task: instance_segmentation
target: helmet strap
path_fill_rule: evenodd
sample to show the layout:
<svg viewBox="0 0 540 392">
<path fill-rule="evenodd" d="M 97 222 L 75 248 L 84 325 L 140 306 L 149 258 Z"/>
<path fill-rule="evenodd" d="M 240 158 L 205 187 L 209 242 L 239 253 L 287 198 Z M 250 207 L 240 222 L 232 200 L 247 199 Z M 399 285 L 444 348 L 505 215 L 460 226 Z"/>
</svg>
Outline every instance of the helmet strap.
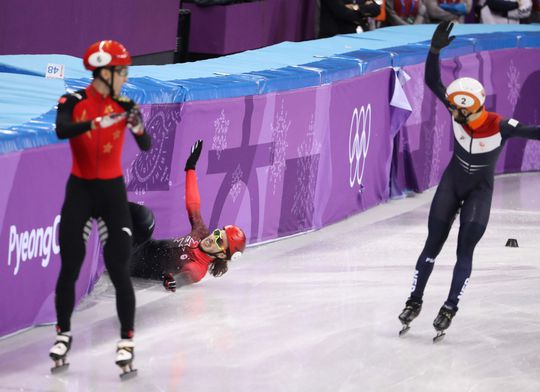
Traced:
<svg viewBox="0 0 540 392">
<path fill-rule="evenodd" d="M 463 124 L 467 124 L 469 121 L 470 116 L 471 116 L 480 112 L 484 110 L 484 105 L 482 105 L 481 107 L 474 112 L 470 112 L 466 115 L 463 114 L 461 110 L 463 108 L 460 108 L 456 106 L 452 106 L 453 109 L 457 111 L 458 115 L 456 119 L 455 117 L 456 122 L 463 125 Z"/>
<path fill-rule="evenodd" d="M 114 84 L 115 66 L 110 66 L 112 67 L 102 67 L 102 70 L 106 68 L 110 70 L 111 74 L 111 79 L 109 83 L 105 78 L 102 77 L 101 72 L 102 71 L 98 72 L 97 77 L 100 81 L 102 81 L 109 90 L 109 95 L 114 98 L 114 91 L 113 86 Z"/>
<path fill-rule="evenodd" d="M 204 253 L 217 259 L 226 260 L 228 260 L 228 258 L 222 258 L 218 257 L 219 254 L 223 254 L 225 252 L 220 252 L 214 253 L 208 252 L 203 249 L 200 242 L 199 241 L 198 248 L 198 249 L 202 251 Z"/>
</svg>

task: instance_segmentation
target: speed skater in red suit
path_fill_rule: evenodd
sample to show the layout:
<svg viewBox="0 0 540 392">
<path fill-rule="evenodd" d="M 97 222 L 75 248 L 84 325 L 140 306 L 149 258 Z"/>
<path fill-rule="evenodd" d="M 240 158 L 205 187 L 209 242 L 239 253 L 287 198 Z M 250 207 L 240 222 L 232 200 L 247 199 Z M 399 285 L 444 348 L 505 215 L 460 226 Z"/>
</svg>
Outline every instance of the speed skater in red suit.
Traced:
<svg viewBox="0 0 540 392">
<path fill-rule="evenodd" d="M 191 232 L 184 236 L 163 240 L 152 239 L 155 221 L 152 211 L 147 207 L 134 203 L 129 202 L 134 231 L 134 247 L 131 262 L 131 275 L 135 277 L 157 280 L 161 280 L 166 289 L 173 292 L 179 287 L 200 281 L 208 271 L 215 277 L 221 276 L 227 272 L 229 262 L 238 259 L 244 251 L 246 246 L 246 236 L 240 228 L 234 225 L 229 225 L 210 231 L 202 219 L 200 211 L 200 197 L 195 170 L 195 167 L 201 153 L 203 141 L 199 140 L 191 147 L 191 152 L 185 166 L 186 178 L 186 207 L 191 225 Z"/>
</svg>

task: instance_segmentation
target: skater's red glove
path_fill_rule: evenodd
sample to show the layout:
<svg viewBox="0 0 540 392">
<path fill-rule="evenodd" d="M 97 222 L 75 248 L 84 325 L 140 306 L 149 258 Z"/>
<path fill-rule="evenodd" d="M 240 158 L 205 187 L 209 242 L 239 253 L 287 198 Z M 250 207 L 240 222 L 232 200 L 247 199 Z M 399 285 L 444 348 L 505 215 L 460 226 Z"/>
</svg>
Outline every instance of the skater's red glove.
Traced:
<svg viewBox="0 0 540 392">
<path fill-rule="evenodd" d="M 165 288 L 165 289 L 169 291 L 174 292 L 176 291 L 176 281 L 172 273 L 165 273 L 163 276 L 163 285 Z"/>
</svg>

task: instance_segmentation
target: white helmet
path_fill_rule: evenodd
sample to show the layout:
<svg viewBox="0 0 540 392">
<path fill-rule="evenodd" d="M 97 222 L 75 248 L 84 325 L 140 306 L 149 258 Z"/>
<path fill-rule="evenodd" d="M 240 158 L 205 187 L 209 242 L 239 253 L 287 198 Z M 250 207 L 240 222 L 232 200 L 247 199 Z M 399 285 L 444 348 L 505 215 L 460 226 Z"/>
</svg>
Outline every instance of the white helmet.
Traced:
<svg viewBox="0 0 540 392">
<path fill-rule="evenodd" d="M 447 99 L 450 104 L 457 107 L 466 109 L 472 113 L 478 112 L 483 106 L 485 102 L 485 93 L 484 88 L 480 82 L 472 78 L 464 77 L 455 80 L 447 87 L 446 92 Z"/>
</svg>

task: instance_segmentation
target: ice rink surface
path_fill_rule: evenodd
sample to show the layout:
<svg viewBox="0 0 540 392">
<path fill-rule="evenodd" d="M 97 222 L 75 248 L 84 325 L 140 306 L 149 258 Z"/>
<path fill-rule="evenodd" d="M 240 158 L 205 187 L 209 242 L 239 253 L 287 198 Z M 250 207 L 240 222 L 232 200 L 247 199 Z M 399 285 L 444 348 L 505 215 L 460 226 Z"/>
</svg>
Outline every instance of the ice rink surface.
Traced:
<svg viewBox="0 0 540 392">
<path fill-rule="evenodd" d="M 0 391 L 217 391 L 221 392 L 296 391 L 488 392 L 540 391 L 540 174 L 526 174 L 497 177 L 490 224 L 475 253 L 473 273 L 457 314 L 444 340 L 433 345 L 434 331 L 431 324 L 448 293 L 455 256 L 458 220 L 437 262 L 425 294 L 423 311 L 405 337 L 397 337 L 401 326 L 397 318 L 409 293 L 415 264 L 427 234 L 427 216 L 434 189 L 402 200 L 395 200 L 321 230 L 248 249 L 244 257 L 230 266 L 229 272 L 221 278 L 206 277 L 199 283 L 168 294 L 158 283 L 135 279 L 137 298 L 135 367 L 139 369 L 138 378 L 121 382 L 113 359 L 118 332 L 113 289 L 106 275 L 102 278 L 91 295 L 77 308 L 72 320 L 74 339 L 67 372 L 51 376 L 48 352 L 54 340 L 53 326 L 37 327 L 0 341 Z M 520 248 L 505 248 L 507 238 L 517 238 Z"/>
</svg>

